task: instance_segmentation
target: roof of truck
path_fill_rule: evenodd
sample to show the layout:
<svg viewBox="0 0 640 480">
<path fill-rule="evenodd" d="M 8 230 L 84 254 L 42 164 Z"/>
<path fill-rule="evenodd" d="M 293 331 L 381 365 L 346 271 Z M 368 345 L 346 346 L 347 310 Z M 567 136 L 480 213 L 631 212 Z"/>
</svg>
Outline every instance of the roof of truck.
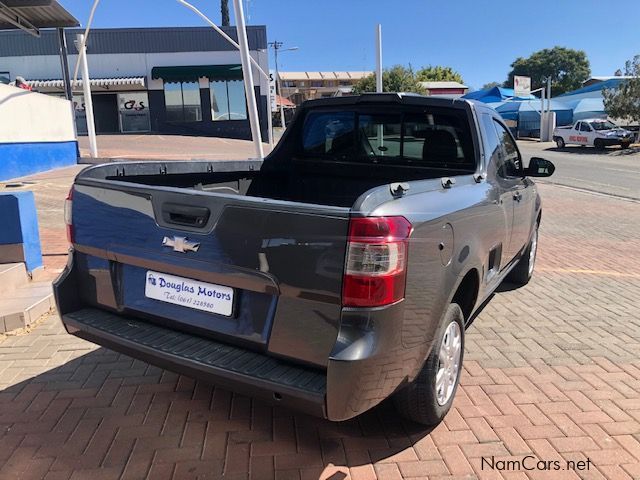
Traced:
<svg viewBox="0 0 640 480">
<path fill-rule="evenodd" d="M 366 93 L 359 95 L 352 95 L 336 97 L 323 98 L 305 101 L 301 106 L 306 107 L 329 106 L 338 105 L 352 105 L 372 103 L 407 104 L 414 105 L 445 106 L 479 105 L 484 105 L 480 102 L 471 100 L 456 98 L 456 99 L 431 96 L 426 96 L 412 93 L 392 92 L 386 92 L 384 93 Z"/>
</svg>

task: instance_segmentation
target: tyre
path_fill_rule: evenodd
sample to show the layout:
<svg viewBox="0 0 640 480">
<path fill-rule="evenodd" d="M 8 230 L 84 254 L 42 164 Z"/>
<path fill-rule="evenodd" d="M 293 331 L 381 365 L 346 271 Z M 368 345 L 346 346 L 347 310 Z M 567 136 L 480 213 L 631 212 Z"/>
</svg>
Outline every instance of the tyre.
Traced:
<svg viewBox="0 0 640 480">
<path fill-rule="evenodd" d="M 565 143 L 562 137 L 557 137 L 555 140 L 558 148 L 563 148 L 565 147 Z"/>
<path fill-rule="evenodd" d="M 537 252 L 538 238 L 538 227 L 537 224 L 527 248 L 518 263 L 507 276 L 505 280 L 510 283 L 520 286 L 526 285 L 530 280 L 533 274 Z"/>
<path fill-rule="evenodd" d="M 594 142 L 594 147 L 599 150 L 604 150 L 605 148 L 605 146 L 601 139 L 596 139 Z"/>
<path fill-rule="evenodd" d="M 422 369 L 415 380 L 394 395 L 393 399 L 396 409 L 403 417 L 425 425 L 434 425 L 440 423 L 450 409 L 453 402 L 461 374 L 464 351 L 464 316 L 459 305 L 452 302 L 446 311 L 436 334 L 436 339 L 431 352 Z"/>
<path fill-rule="evenodd" d="M 630 145 L 630 143 L 621 143 L 621 149 L 628 149 Z"/>
</svg>

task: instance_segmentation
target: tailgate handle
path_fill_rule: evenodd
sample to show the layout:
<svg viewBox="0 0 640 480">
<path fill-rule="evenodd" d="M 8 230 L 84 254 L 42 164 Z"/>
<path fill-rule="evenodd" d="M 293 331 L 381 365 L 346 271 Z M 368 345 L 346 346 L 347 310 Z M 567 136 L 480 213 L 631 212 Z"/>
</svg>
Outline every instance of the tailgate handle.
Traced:
<svg viewBox="0 0 640 480">
<path fill-rule="evenodd" d="M 184 205 L 172 203 L 164 203 L 162 207 L 162 215 L 163 219 L 166 223 L 194 227 L 204 227 L 207 223 L 210 216 L 210 212 L 208 208 L 204 207 Z"/>
</svg>

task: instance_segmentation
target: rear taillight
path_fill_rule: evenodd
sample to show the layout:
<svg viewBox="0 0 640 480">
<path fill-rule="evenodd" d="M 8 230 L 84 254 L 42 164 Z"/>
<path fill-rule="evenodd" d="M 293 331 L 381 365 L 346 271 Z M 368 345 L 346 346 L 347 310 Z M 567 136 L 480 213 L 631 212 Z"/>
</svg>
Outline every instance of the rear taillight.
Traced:
<svg viewBox="0 0 640 480">
<path fill-rule="evenodd" d="M 408 244 L 408 239 L 412 229 L 410 222 L 401 216 L 388 217 L 352 218 L 349 224 L 349 231 L 345 272 L 343 280 L 342 301 L 343 306 L 356 307 L 375 307 L 393 303 L 404 298 L 405 291 Z"/>
<path fill-rule="evenodd" d="M 69 191 L 68 195 L 66 198 L 64 206 L 64 219 L 66 226 L 67 239 L 69 243 L 73 244 L 74 240 L 74 235 L 72 217 L 73 193 L 73 186 Z"/>
</svg>

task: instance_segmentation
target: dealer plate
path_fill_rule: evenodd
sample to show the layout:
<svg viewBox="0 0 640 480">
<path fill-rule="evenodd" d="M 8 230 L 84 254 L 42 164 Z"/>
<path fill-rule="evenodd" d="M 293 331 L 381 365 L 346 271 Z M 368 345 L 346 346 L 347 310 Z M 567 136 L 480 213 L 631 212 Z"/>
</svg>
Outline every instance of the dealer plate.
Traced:
<svg viewBox="0 0 640 480">
<path fill-rule="evenodd" d="M 234 290 L 229 287 L 198 281 L 191 279 L 153 271 L 146 271 L 145 297 L 185 307 L 209 312 L 227 316 L 231 316 L 233 308 Z"/>
</svg>

